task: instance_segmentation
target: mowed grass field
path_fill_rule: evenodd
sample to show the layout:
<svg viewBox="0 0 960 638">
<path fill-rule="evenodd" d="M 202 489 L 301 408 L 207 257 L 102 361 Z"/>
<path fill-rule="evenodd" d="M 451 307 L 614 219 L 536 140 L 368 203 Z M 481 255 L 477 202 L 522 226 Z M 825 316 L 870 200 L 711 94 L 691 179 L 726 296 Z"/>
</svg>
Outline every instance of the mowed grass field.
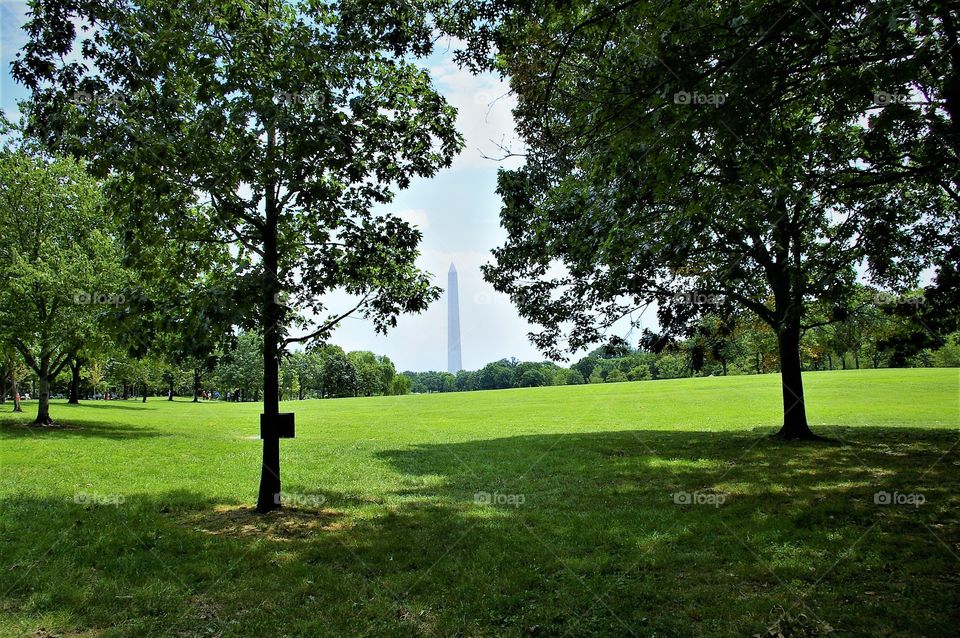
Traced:
<svg viewBox="0 0 960 638">
<path fill-rule="evenodd" d="M 120 401 L 52 404 L 52 416 L 68 428 L 36 430 L 22 425 L 34 416 L 35 402 L 25 402 L 26 415 L 0 412 L 0 636 L 71 636 L 775 636 L 956 636 L 960 610 L 960 370 L 822 371 L 805 375 L 809 420 L 831 443 L 784 443 L 769 439 L 781 418 L 778 375 L 710 378 L 453 394 L 284 402 L 281 409 L 297 413 L 297 439 L 282 441 L 283 487 L 289 507 L 262 517 L 251 512 L 259 476 L 258 404 Z"/>
</svg>

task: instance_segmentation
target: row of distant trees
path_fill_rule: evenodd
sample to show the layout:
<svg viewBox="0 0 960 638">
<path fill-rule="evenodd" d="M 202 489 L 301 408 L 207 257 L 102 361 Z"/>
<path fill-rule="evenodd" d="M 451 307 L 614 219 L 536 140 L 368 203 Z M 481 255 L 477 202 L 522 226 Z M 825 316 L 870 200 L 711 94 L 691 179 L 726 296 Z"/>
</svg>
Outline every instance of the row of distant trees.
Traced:
<svg viewBox="0 0 960 638">
<path fill-rule="evenodd" d="M 147 396 L 192 397 L 195 402 L 213 396 L 232 401 L 260 401 L 263 395 L 262 338 L 256 332 L 240 332 L 225 352 L 216 352 L 206 359 L 205 367 L 185 367 L 156 354 L 135 359 L 116 349 L 95 359 L 83 361 L 64 370 L 49 383 L 52 396 L 68 397 L 74 402 L 84 399 L 103 398 L 147 400 Z M 394 363 L 387 357 L 367 351 L 346 352 L 337 345 L 325 345 L 306 351 L 293 352 L 284 358 L 280 367 L 280 400 L 403 394 L 409 393 L 411 385 L 408 377 L 397 373 Z M 0 367 L 0 404 L 14 394 L 14 378 L 20 393 L 37 396 L 40 380 L 29 369 L 13 358 Z"/>
<path fill-rule="evenodd" d="M 730 318 L 707 313 L 684 338 L 675 338 L 646 332 L 640 342 L 643 348 L 634 348 L 622 341 L 596 349 L 566 368 L 551 362 L 522 362 L 515 359 L 504 359 L 489 363 L 477 371 L 443 372 L 404 372 L 414 393 L 444 392 L 667 379 L 697 376 L 757 374 L 780 371 L 776 337 L 768 326 L 745 315 Z M 891 298 L 863 286 L 858 297 L 858 305 L 844 322 L 831 323 L 808 330 L 801 340 L 801 355 L 805 371 L 892 367 L 960 367 L 960 333 L 953 333 L 944 338 L 933 338 L 917 312 L 924 299 L 919 295 Z"/>
</svg>

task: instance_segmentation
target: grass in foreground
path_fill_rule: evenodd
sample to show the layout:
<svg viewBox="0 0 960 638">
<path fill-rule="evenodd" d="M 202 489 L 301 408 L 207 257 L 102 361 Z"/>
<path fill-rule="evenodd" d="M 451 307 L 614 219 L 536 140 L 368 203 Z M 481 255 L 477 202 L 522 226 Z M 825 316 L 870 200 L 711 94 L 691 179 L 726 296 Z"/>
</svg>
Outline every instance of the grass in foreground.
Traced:
<svg viewBox="0 0 960 638">
<path fill-rule="evenodd" d="M 862 370 L 806 375 L 808 411 L 816 432 L 835 438 L 836 444 L 785 444 L 768 439 L 780 420 L 778 376 L 715 378 L 458 394 L 285 403 L 297 413 L 297 439 L 282 442 L 284 491 L 291 506 L 262 518 L 250 512 L 259 474 L 258 405 L 148 401 L 52 405 L 53 417 L 71 428 L 40 431 L 20 426 L 34 415 L 1 414 L 0 483 L 0 636 L 739 636 L 763 635 L 912 636 L 953 636 L 960 617 L 959 370 Z"/>
</svg>

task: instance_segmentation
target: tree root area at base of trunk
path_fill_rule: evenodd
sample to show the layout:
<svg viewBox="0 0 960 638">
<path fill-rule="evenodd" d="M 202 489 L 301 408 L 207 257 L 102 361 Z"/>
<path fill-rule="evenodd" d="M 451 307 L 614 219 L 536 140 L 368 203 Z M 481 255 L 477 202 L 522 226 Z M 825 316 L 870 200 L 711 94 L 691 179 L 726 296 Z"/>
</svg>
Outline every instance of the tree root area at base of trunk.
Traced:
<svg viewBox="0 0 960 638">
<path fill-rule="evenodd" d="M 818 435 L 812 432 L 798 433 L 786 433 L 781 430 L 769 436 L 772 439 L 785 442 L 792 442 L 801 443 L 805 442 L 814 443 L 839 444 L 841 442 L 831 438 Z"/>
</svg>

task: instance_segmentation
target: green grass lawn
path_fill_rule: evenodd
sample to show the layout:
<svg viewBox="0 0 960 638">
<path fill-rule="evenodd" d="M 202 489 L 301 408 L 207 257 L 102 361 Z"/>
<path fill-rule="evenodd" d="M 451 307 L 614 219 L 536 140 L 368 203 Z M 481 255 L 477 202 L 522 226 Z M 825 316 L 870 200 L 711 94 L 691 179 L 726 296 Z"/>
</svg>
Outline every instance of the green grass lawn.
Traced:
<svg viewBox="0 0 960 638">
<path fill-rule="evenodd" d="M 282 409 L 297 412 L 297 439 L 281 442 L 285 496 L 292 506 L 262 517 L 251 512 L 259 475 L 258 405 L 177 401 L 53 403 L 52 416 L 69 428 L 40 430 L 24 427 L 37 405 L 27 401 L 24 416 L 0 407 L 0 636 L 748 636 L 752 635 L 955 636 L 960 622 L 960 370 L 824 371 L 805 375 L 809 422 L 834 443 L 783 443 L 769 438 L 780 418 L 779 376 L 772 375 L 286 403 Z M 876 504 L 877 492 L 895 493 L 900 503 Z"/>
</svg>

